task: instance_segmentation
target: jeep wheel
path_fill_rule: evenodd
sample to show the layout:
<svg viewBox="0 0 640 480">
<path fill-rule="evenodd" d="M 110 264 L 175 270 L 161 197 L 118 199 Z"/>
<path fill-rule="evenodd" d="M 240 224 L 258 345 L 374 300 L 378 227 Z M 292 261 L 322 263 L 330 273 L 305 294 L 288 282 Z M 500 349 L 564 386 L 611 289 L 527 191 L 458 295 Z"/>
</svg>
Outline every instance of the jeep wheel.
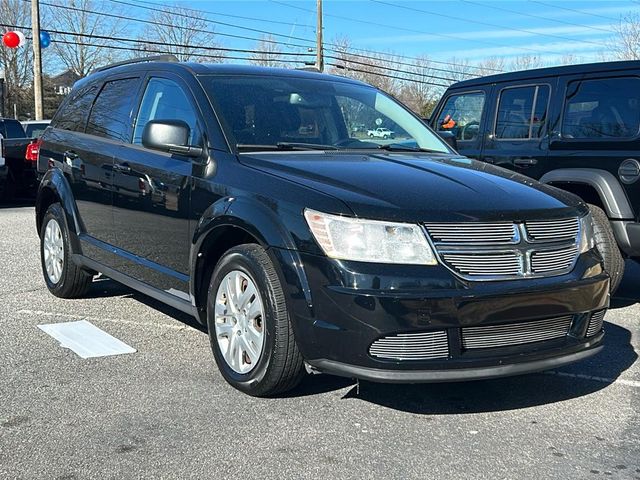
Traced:
<svg viewBox="0 0 640 480">
<path fill-rule="evenodd" d="M 623 277 L 625 265 L 624 260 L 618 247 L 607 216 L 605 212 L 600 208 L 594 205 L 589 204 L 593 220 L 596 245 L 604 260 L 604 265 L 605 269 L 611 278 L 610 283 L 610 291 L 612 295 L 617 289 Z"/>
<path fill-rule="evenodd" d="M 44 278 L 49 291 L 56 296 L 63 298 L 75 298 L 84 295 L 90 287 L 92 280 L 92 275 L 75 264 L 71 259 L 71 248 L 63 210 L 59 203 L 53 203 L 48 209 L 44 217 L 41 228 L 40 237 L 41 262 Z"/>
<path fill-rule="evenodd" d="M 232 248 L 225 254 L 216 267 L 212 275 L 208 292 L 207 319 L 211 346 L 217 364 L 225 380 L 235 388 L 253 396 L 265 396 L 277 394 L 294 388 L 304 376 L 303 360 L 296 344 L 281 284 L 272 262 L 263 248 L 255 243 Z"/>
</svg>

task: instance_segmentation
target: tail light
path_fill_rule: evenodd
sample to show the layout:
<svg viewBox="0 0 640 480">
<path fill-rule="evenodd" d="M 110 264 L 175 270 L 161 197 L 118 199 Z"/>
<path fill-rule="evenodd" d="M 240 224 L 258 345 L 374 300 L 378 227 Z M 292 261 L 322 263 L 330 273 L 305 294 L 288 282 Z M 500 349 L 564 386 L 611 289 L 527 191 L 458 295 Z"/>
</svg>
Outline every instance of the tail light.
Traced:
<svg viewBox="0 0 640 480">
<path fill-rule="evenodd" d="M 39 152 L 42 141 L 39 139 L 34 142 L 30 143 L 27 147 L 25 157 L 27 161 L 35 163 L 38 161 L 39 156 Z"/>
</svg>

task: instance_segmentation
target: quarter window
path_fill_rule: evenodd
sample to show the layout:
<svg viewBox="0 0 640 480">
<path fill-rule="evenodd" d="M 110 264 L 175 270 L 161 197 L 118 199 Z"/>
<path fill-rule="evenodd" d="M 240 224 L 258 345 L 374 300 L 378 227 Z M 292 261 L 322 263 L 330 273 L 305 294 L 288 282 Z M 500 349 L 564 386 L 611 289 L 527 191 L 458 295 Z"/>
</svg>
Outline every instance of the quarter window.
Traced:
<svg viewBox="0 0 640 480">
<path fill-rule="evenodd" d="M 544 135 L 544 127 L 546 123 L 547 109 L 549 94 L 549 86 L 531 86 L 502 89 L 499 101 L 494 136 L 499 139 L 527 139 L 539 138 Z"/>
<path fill-rule="evenodd" d="M 56 128 L 78 132 L 84 132 L 91 106 L 95 98 L 97 87 L 95 85 L 85 88 L 70 96 L 66 102 L 55 115 L 54 126 Z"/>
<path fill-rule="evenodd" d="M 437 129 L 440 131 L 450 131 L 454 133 L 458 141 L 469 141 L 474 140 L 478 137 L 485 99 L 484 93 L 480 92 L 470 93 L 450 96 L 447 100 L 437 119 Z"/>
<path fill-rule="evenodd" d="M 147 123 L 152 120 L 182 120 L 190 127 L 189 145 L 198 145 L 202 144 L 202 135 L 197 123 L 197 114 L 185 93 L 179 85 L 173 81 L 161 78 L 152 78 L 148 84 L 140 108 L 134 131 L 133 144 L 142 145 L 142 134 Z"/>
<path fill-rule="evenodd" d="M 578 81 L 570 82 L 567 88 L 562 127 L 562 135 L 566 138 L 578 138 L 582 139 L 591 138 L 627 138 L 634 137 L 638 134 L 640 126 L 640 107 L 637 93 L 640 88 L 640 79 L 635 77 L 603 79 Z"/>
<path fill-rule="evenodd" d="M 86 133 L 121 141 L 127 141 L 128 137 L 132 107 L 135 96 L 138 78 L 129 78 L 131 79 L 116 80 L 105 83 L 95 102 L 90 115 L 86 130 Z"/>
</svg>

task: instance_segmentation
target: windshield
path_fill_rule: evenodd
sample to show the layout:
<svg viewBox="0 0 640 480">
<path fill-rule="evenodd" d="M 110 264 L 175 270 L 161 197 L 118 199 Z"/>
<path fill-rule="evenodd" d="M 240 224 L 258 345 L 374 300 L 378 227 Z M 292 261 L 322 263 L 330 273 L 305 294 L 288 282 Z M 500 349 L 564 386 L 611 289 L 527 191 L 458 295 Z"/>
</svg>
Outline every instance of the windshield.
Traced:
<svg viewBox="0 0 640 480">
<path fill-rule="evenodd" d="M 200 78 L 221 117 L 223 125 L 240 150 L 279 149 L 370 149 L 381 148 L 400 151 L 425 150 L 449 154 L 449 148 L 416 117 L 395 100 L 372 87 L 331 80 L 272 76 L 265 77 L 246 75 L 231 76 L 205 76 Z"/>
</svg>

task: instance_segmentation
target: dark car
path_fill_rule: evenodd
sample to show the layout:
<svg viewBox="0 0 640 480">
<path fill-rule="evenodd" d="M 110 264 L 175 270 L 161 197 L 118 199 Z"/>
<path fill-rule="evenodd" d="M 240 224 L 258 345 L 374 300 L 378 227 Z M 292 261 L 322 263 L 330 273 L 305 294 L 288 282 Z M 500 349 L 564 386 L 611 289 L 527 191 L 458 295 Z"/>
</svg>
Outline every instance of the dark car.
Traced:
<svg viewBox="0 0 640 480">
<path fill-rule="evenodd" d="M 588 357 L 602 349 L 602 320 L 609 301 L 609 280 L 593 241 L 591 218 L 587 206 L 575 196 L 506 170 L 457 155 L 405 107 L 375 88 L 356 81 L 315 72 L 242 66 L 139 61 L 102 69 L 77 83 L 42 137 L 39 164 L 44 174 L 37 199 L 36 212 L 44 279 L 52 294 L 66 298 L 84 294 L 97 271 L 193 316 L 208 327 L 214 357 L 226 381 L 251 395 L 270 395 L 294 387 L 307 370 L 386 382 L 449 381 L 497 377 L 553 368 Z M 400 144 L 351 138 L 349 125 L 383 123 L 405 140 Z"/>
<path fill-rule="evenodd" d="M 0 118 L 0 152 L 0 200 L 12 198 L 17 193 L 33 196 L 37 188 L 36 167 L 35 158 L 29 156 L 31 141 L 27 136 L 20 122 L 16 120 L 7 118 Z"/>
<path fill-rule="evenodd" d="M 455 137 L 458 151 L 467 156 L 510 169 L 577 195 L 589 204 L 593 216 L 598 246 L 605 260 L 605 267 L 611 276 L 612 291 L 620 284 L 624 269 L 624 257 L 640 259 L 640 61 L 589 64 L 549 68 L 495 75 L 461 82 L 451 86 L 438 104 L 431 119 L 431 126 L 440 133 Z"/>
</svg>

